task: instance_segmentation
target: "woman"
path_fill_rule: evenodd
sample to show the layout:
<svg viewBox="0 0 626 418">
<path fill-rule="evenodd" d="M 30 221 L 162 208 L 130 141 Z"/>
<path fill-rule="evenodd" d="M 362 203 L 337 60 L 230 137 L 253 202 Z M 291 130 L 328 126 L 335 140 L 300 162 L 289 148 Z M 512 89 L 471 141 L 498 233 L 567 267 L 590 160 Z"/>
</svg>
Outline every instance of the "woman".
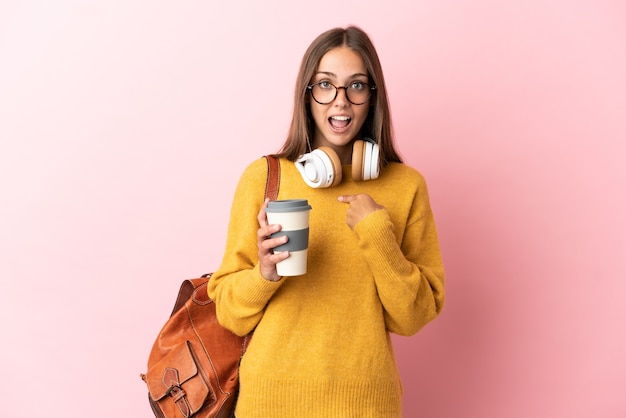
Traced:
<svg viewBox="0 0 626 418">
<path fill-rule="evenodd" d="M 238 418 L 305 417 L 402 417 L 402 388 L 389 334 L 413 335 L 440 313 L 444 300 L 444 273 L 434 220 L 424 179 L 417 171 L 403 164 L 393 146 L 390 115 L 382 69 L 376 52 L 366 33 L 356 27 L 330 29 L 314 40 L 303 57 L 296 85 L 294 113 L 288 137 L 280 152 L 281 178 L 278 199 L 306 199 L 311 206 L 307 274 L 286 278 L 277 275 L 276 264 L 289 256 L 289 252 L 273 252 L 273 248 L 285 243 L 286 237 L 270 238 L 281 226 L 268 224 L 263 199 L 267 168 L 264 158 L 251 163 L 243 174 L 235 193 L 224 260 L 209 282 L 209 295 L 215 302 L 220 323 L 240 336 L 255 332 L 241 363 L 239 397 L 235 414 Z M 332 165 L 339 171 L 332 175 Z"/>
</svg>

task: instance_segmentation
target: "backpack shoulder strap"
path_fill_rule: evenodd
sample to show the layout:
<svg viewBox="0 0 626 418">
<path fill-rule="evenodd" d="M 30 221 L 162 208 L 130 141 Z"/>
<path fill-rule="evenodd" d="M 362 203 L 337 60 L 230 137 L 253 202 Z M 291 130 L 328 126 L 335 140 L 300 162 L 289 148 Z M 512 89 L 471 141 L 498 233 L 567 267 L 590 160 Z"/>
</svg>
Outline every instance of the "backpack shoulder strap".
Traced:
<svg viewBox="0 0 626 418">
<path fill-rule="evenodd" d="M 265 198 L 268 198 L 273 201 L 277 199 L 280 183 L 280 164 L 279 159 L 272 155 L 265 155 L 268 165 L 268 170 L 265 193 Z"/>
</svg>

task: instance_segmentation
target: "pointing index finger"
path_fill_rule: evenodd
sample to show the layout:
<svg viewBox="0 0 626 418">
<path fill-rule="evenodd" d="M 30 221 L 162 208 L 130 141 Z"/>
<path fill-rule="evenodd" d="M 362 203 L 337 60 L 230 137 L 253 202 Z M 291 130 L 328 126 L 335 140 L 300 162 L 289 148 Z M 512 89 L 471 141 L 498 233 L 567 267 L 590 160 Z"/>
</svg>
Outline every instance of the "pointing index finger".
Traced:
<svg viewBox="0 0 626 418">
<path fill-rule="evenodd" d="M 355 198 L 355 195 L 341 195 L 337 197 L 340 202 L 348 203 L 352 202 Z"/>
</svg>

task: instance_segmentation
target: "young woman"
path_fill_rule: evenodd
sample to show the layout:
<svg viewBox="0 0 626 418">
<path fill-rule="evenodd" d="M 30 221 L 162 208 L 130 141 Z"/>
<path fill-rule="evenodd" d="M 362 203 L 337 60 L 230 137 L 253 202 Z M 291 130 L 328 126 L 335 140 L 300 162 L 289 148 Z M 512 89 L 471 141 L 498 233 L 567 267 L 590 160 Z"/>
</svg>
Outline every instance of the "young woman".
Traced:
<svg viewBox="0 0 626 418">
<path fill-rule="evenodd" d="M 367 34 L 357 27 L 331 29 L 315 39 L 304 55 L 296 83 L 294 113 L 288 137 L 280 152 L 281 177 L 278 199 L 306 199 L 311 206 L 307 274 L 286 278 L 277 275 L 276 264 L 289 256 L 289 252 L 273 252 L 273 248 L 285 243 L 286 237 L 270 238 L 281 226 L 268 224 L 263 199 L 267 168 L 264 158 L 250 164 L 242 176 L 234 198 L 225 254 L 221 266 L 209 281 L 209 295 L 215 302 L 220 323 L 240 336 L 255 331 L 240 367 L 240 392 L 235 414 L 239 418 L 402 417 L 402 388 L 389 333 L 411 336 L 439 314 L 444 302 L 444 273 L 435 225 L 424 178 L 415 170 L 403 164 L 393 145 L 390 115 L 382 69 L 376 52 Z"/>
</svg>

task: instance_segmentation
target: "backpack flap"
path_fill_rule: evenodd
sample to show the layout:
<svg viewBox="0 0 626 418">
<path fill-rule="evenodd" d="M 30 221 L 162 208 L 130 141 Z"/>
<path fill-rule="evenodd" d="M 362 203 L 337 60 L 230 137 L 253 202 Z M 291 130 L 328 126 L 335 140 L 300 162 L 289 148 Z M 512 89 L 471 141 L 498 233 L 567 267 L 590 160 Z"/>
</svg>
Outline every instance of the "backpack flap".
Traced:
<svg viewBox="0 0 626 418">
<path fill-rule="evenodd" d="M 173 349 L 160 361 L 147 371 L 145 379 L 151 399 L 156 402 L 163 411 L 170 411 L 178 408 L 183 417 L 188 417 L 195 413 L 206 403 L 212 403 L 214 398 L 211 387 L 200 372 L 191 342 L 187 341 Z"/>
</svg>

